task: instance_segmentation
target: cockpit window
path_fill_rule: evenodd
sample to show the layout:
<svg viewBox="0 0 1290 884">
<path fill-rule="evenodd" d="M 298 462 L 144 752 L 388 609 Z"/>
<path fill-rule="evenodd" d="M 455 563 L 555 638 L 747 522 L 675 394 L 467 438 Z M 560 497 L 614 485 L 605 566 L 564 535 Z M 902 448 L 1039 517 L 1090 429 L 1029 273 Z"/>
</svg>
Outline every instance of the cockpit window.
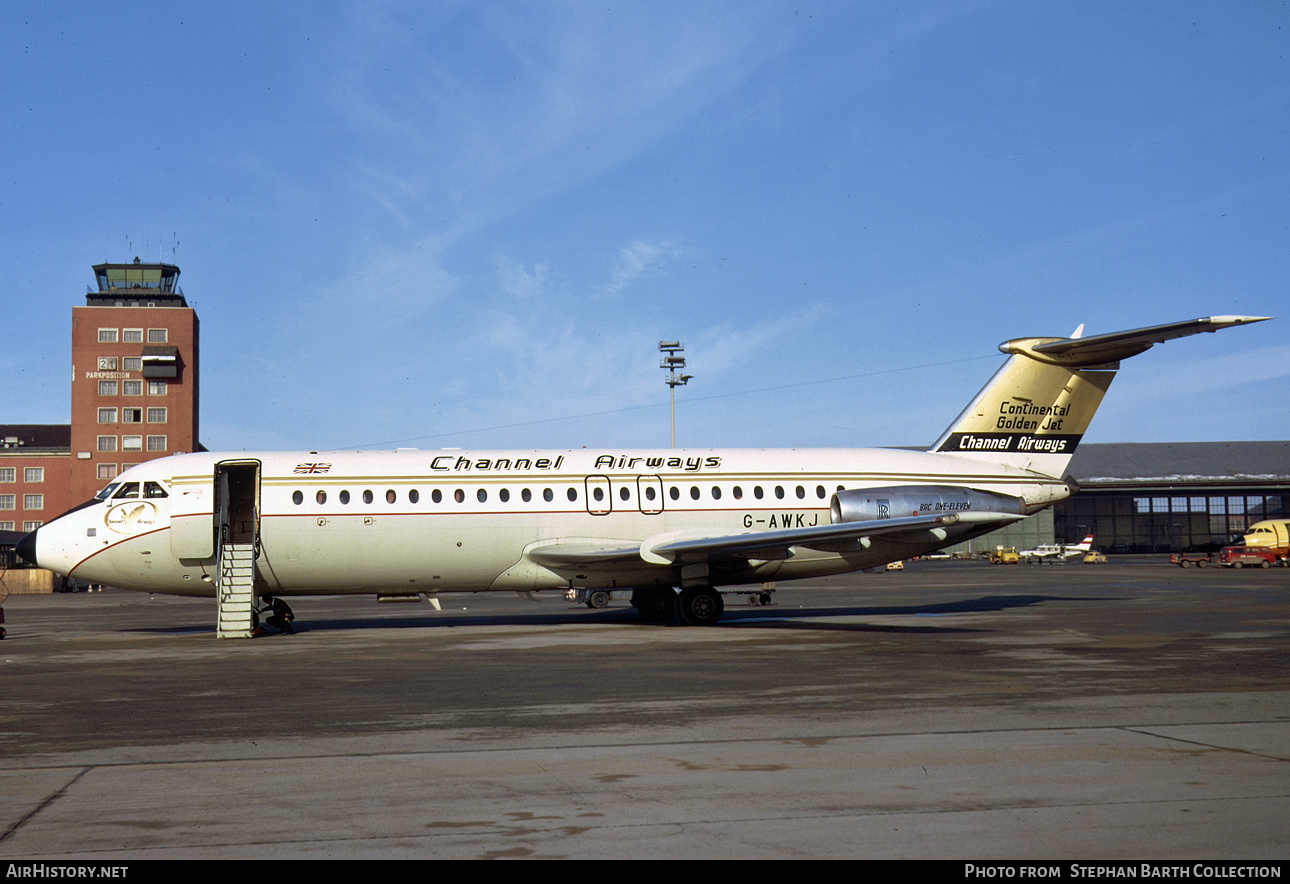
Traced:
<svg viewBox="0 0 1290 884">
<path fill-rule="evenodd" d="M 113 493 L 118 487 L 120 483 L 111 483 L 94 496 L 96 500 L 105 500 L 111 497 Z"/>
<path fill-rule="evenodd" d="M 140 497 L 140 484 L 137 482 L 122 483 L 120 488 L 113 496 L 114 499 L 132 499 Z"/>
<path fill-rule="evenodd" d="M 156 482 L 150 481 L 145 483 L 144 496 L 149 499 L 164 498 L 168 497 L 168 493 L 163 486 Z"/>
</svg>

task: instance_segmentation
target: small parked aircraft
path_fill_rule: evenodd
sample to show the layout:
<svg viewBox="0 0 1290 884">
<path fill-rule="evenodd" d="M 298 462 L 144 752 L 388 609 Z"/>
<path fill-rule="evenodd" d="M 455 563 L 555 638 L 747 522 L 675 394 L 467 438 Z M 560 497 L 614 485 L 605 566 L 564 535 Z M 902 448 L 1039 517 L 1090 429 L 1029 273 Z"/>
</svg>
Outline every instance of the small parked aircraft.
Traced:
<svg viewBox="0 0 1290 884">
<path fill-rule="evenodd" d="M 1078 544 L 1042 544 L 1033 549 L 1021 551 L 1020 556 L 1022 560 L 1040 560 L 1050 558 L 1057 558 L 1062 559 L 1072 556 L 1081 555 L 1091 550 L 1094 535 L 1089 534 Z"/>
</svg>

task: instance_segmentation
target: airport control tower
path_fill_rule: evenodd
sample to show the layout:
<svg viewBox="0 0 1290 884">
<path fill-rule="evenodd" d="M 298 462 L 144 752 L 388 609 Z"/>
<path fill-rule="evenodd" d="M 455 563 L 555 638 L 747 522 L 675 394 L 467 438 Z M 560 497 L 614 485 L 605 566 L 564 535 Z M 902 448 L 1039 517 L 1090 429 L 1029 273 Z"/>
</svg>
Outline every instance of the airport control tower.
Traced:
<svg viewBox="0 0 1290 884">
<path fill-rule="evenodd" d="M 93 265 L 98 287 L 88 289 L 85 306 L 72 308 L 71 497 L 73 504 L 89 499 L 120 472 L 143 461 L 177 453 L 203 450 L 198 440 L 198 320 L 178 285 L 179 267 L 163 263 L 143 263 L 136 256 L 132 263 Z"/>
</svg>

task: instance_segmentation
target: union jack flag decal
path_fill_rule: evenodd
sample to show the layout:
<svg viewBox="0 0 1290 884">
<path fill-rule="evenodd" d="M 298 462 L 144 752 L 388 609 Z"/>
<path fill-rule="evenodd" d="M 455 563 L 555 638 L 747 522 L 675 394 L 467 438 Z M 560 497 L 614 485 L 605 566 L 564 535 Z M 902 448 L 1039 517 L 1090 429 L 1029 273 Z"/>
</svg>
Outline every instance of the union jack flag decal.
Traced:
<svg viewBox="0 0 1290 884">
<path fill-rule="evenodd" d="M 330 463 L 299 463 L 294 470 L 294 474 L 316 474 L 329 472 L 331 465 Z"/>
</svg>

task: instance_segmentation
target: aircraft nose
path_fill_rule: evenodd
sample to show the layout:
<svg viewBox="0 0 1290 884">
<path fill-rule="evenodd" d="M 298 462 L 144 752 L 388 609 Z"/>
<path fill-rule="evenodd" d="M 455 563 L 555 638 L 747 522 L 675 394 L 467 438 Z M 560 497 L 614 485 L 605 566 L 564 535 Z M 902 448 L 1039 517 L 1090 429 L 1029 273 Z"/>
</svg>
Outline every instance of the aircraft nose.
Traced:
<svg viewBox="0 0 1290 884">
<path fill-rule="evenodd" d="M 38 565 L 36 554 L 36 541 L 38 529 L 32 531 L 21 538 L 16 545 L 15 550 L 20 557 L 32 565 Z"/>
</svg>

